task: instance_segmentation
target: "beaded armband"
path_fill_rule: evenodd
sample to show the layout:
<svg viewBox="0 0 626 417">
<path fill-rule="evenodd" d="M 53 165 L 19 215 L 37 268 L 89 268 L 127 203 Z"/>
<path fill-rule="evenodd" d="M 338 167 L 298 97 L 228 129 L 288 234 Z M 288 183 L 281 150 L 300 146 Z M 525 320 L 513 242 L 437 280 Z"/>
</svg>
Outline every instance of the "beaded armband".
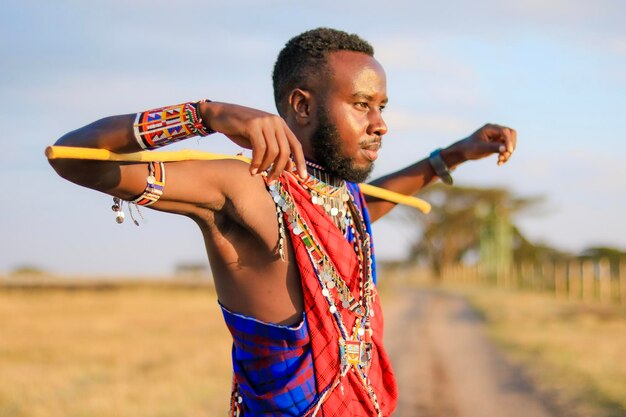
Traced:
<svg viewBox="0 0 626 417">
<path fill-rule="evenodd" d="M 146 111 L 137 114 L 133 125 L 135 138 L 142 149 L 153 149 L 195 136 L 205 136 L 216 132 L 205 127 L 199 113 L 199 104 L 209 100 L 202 100 L 197 102 L 190 102 Z"/>
<path fill-rule="evenodd" d="M 145 190 L 141 195 L 130 202 L 140 206 L 148 206 L 156 202 L 162 195 L 165 184 L 165 170 L 163 162 L 149 162 L 149 174 L 147 178 L 147 184 Z"/>
<path fill-rule="evenodd" d="M 147 183 L 145 190 L 140 196 L 133 200 L 128 202 L 128 211 L 133 222 L 137 226 L 139 226 L 139 222 L 133 217 L 132 205 L 135 204 L 135 208 L 140 217 L 143 219 L 143 217 L 137 206 L 147 206 L 156 202 L 162 195 L 165 184 L 165 165 L 161 162 L 149 162 L 148 169 L 150 170 L 146 181 Z M 125 201 L 118 197 L 113 197 L 113 204 L 112 209 L 115 214 L 115 219 L 118 224 L 124 223 L 125 217 L 123 207 Z"/>
</svg>

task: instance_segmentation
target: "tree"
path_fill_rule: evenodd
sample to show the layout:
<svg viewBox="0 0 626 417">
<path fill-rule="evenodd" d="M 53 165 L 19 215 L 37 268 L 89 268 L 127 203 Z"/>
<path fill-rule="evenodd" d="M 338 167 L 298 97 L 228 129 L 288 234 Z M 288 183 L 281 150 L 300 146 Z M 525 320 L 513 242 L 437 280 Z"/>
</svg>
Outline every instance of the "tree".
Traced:
<svg viewBox="0 0 626 417">
<path fill-rule="evenodd" d="M 528 242 L 512 223 L 513 216 L 538 203 L 540 198 L 522 198 L 513 195 L 511 191 L 500 188 L 449 187 L 437 183 L 419 195 L 430 202 L 433 208 L 430 214 L 425 216 L 413 210 L 403 209 L 399 210 L 395 217 L 419 225 L 419 232 L 410 248 L 409 260 L 413 262 L 421 262 L 429 265 L 438 280 L 442 271 L 445 267 L 461 262 L 472 254 L 480 259 L 481 263 L 494 273 L 500 268 L 506 268 L 513 259 L 516 241 Z"/>
</svg>

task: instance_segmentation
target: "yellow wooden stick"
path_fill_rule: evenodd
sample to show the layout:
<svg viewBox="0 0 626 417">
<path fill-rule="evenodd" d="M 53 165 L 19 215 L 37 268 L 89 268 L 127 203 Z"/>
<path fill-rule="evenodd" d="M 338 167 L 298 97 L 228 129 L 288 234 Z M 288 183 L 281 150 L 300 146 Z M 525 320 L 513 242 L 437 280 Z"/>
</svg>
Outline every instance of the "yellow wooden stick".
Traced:
<svg viewBox="0 0 626 417">
<path fill-rule="evenodd" d="M 128 162 L 172 162 L 190 160 L 208 160 L 235 159 L 249 163 L 251 159 L 243 156 L 235 156 L 216 154 L 202 151 L 185 149 L 178 151 L 144 151 L 120 154 L 103 149 L 59 146 L 50 146 L 46 148 L 45 153 L 48 159 L 79 159 L 109 161 Z"/>
<path fill-rule="evenodd" d="M 399 204 L 410 206 L 418 209 L 427 215 L 431 210 L 431 205 L 424 200 L 411 196 L 409 196 L 391 191 L 380 187 L 365 183 L 360 183 L 359 187 L 363 193 L 372 197 L 378 198 Z"/>
<path fill-rule="evenodd" d="M 130 153 L 119 154 L 103 149 L 59 146 L 50 146 L 46 148 L 45 153 L 48 159 L 78 159 L 126 162 L 172 162 L 190 160 L 209 160 L 232 159 L 240 160 L 247 163 L 251 162 L 250 158 L 242 156 L 234 156 L 218 154 L 202 151 L 188 149 L 177 151 L 145 151 Z M 418 209 L 427 214 L 431 209 L 431 205 L 427 202 L 416 197 L 408 196 L 368 184 L 363 183 L 358 185 L 364 194 L 396 203 L 410 206 Z"/>
</svg>

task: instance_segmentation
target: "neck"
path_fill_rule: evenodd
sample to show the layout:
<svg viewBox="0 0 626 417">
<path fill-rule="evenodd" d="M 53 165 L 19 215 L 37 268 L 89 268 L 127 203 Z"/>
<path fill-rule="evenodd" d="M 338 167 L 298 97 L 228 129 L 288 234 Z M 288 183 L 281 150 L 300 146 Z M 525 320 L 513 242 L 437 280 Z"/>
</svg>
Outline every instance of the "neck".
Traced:
<svg viewBox="0 0 626 417">
<path fill-rule="evenodd" d="M 347 204 L 350 199 L 350 195 L 346 183 L 343 179 L 338 179 L 327 173 L 320 165 L 307 161 L 307 168 L 310 176 L 305 180 L 299 180 L 303 188 L 307 189 L 311 196 L 312 203 L 323 207 L 338 228 L 345 233 L 347 228 L 350 223 L 350 217 L 348 214 Z"/>
<path fill-rule="evenodd" d="M 332 187 L 341 187 L 345 182 L 344 180 L 333 175 L 327 172 L 324 167 L 314 162 L 306 160 L 307 171 L 309 175 L 313 177 L 313 180 L 317 180 L 322 182 Z"/>
</svg>

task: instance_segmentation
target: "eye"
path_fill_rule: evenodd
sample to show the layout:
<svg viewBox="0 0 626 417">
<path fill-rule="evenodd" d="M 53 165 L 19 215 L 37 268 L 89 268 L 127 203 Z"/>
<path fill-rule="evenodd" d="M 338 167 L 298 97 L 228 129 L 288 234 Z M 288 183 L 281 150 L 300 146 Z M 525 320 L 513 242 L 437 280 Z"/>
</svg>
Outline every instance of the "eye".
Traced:
<svg viewBox="0 0 626 417">
<path fill-rule="evenodd" d="M 369 103 L 367 102 L 358 102 L 354 104 L 356 105 L 355 106 L 365 110 L 369 109 Z"/>
<path fill-rule="evenodd" d="M 381 113 L 385 111 L 384 110 L 386 109 L 386 106 L 384 105 L 380 106 L 379 105 L 379 110 Z"/>
</svg>

